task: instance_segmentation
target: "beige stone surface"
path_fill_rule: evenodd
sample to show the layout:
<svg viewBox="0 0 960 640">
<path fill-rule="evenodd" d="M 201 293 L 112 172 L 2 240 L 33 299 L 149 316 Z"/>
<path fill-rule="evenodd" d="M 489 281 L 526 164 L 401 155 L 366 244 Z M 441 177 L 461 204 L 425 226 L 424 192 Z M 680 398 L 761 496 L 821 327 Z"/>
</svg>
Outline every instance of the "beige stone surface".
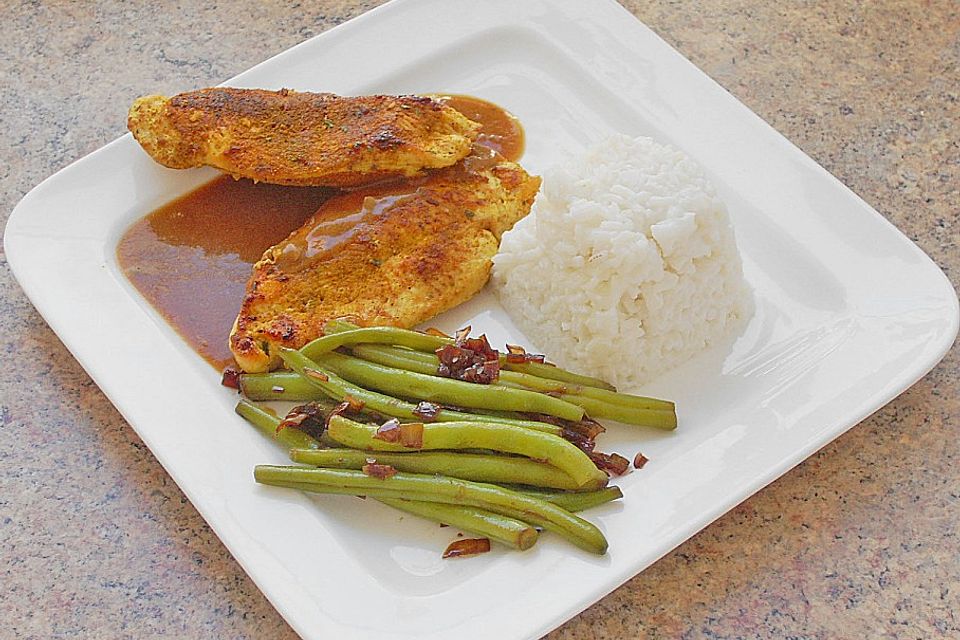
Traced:
<svg viewBox="0 0 960 640">
<path fill-rule="evenodd" d="M 960 638 L 960 360 L 955 347 L 930 374 L 877 413 L 549 636 L 552 640 L 607 638 Z M 295 635 L 246 576 L 146 448 L 32 308 L 0 256 L 0 349 L 5 365 L 0 392 L 0 638 L 291 638 Z M 626 0 L 627 8 L 876 208 L 927 252 L 957 285 L 960 274 L 960 8 L 955 0 L 787 2 L 724 0 L 706 3 Z M 0 214 L 4 218 L 29 189 L 53 172 L 123 133 L 126 107 L 138 94 L 175 92 L 215 83 L 373 6 L 377 2 L 109 2 L 9 1 L 0 8 Z"/>
</svg>

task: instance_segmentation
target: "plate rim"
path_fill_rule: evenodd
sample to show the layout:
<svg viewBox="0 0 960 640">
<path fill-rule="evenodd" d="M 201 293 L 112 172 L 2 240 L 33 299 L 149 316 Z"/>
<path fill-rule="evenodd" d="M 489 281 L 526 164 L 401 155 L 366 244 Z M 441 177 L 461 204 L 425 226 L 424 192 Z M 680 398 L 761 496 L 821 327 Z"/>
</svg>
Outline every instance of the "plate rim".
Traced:
<svg viewBox="0 0 960 640">
<path fill-rule="evenodd" d="M 825 439 L 811 440 L 808 446 L 753 479 L 750 489 L 742 495 L 735 494 L 696 521 L 690 532 L 679 535 L 676 544 L 658 554 L 659 558 L 741 502 L 789 470 L 891 400 L 924 376 L 946 355 L 955 340 L 960 317 L 955 290 L 943 270 L 925 253 L 886 218 L 844 185 L 845 190 L 867 207 L 903 242 L 927 261 L 952 299 L 951 322 L 943 333 L 941 340 L 927 351 L 934 354 L 905 372 L 893 383 L 862 399 L 856 410 L 833 426 Z M 26 215 L 33 198 L 79 164 L 91 161 L 100 153 L 106 153 L 118 144 L 129 144 L 130 134 L 126 134 L 55 173 L 26 194 L 11 212 L 4 235 L 4 248 L 11 271 L 30 300 L 69 350 L 152 451 L 149 440 L 121 408 L 120 404 L 107 389 L 111 384 L 92 372 L 100 367 L 74 352 L 74 339 L 58 318 L 52 322 L 29 271 L 28 259 L 18 248 L 21 236 L 18 227 Z M 216 525 L 198 505 L 191 491 L 177 478 L 180 474 L 173 471 L 164 457 L 154 452 L 155 457 L 194 505 L 246 572 L 287 621 L 305 638 L 325 630 L 301 629 L 295 621 L 300 617 L 288 607 L 287 601 L 274 597 L 273 590 L 265 588 L 257 577 L 259 571 L 244 560 L 245 554 L 238 554 Z M 414 4 L 419 0 L 392 0 L 278 54 L 225 82 L 226 84 L 281 57 L 317 42 L 325 42 L 335 34 L 341 35 L 364 27 L 370 20 L 381 20 L 388 10 L 395 11 L 400 7 Z M 591 590 L 585 597 L 565 608 L 562 618 L 552 618 L 533 631 L 537 633 L 545 632 L 595 602 L 657 559 L 638 568 L 632 565 L 610 570 L 617 578 Z M 833 182 L 842 186 L 839 180 L 824 169 L 730 94 L 731 100 L 751 114 L 781 141 L 786 143 Z M 635 17 L 613 0 L 594 0 L 595 5 L 614 6 L 628 19 L 642 25 Z M 652 37 L 679 55 L 669 44 L 647 29 Z M 555 0 L 554 5 L 574 4 L 577 0 Z M 713 80 L 701 72 L 705 80 L 715 84 Z M 344 631 L 332 626 L 325 631 Z"/>
</svg>

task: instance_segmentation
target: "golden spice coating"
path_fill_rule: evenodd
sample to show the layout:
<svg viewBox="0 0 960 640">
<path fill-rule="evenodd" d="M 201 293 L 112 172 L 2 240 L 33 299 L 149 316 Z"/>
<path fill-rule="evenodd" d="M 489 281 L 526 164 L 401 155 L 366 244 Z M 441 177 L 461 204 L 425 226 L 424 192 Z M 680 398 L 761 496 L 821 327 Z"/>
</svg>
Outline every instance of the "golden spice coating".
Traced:
<svg viewBox="0 0 960 640">
<path fill-rule="evenodd" d="M 450 107 L 423 96 L 385 96 L 341 97 L 334 94 L 228 88 L 208 88 L 167 97 L 147 96 L 136 99 L 128 114 L 128 129 L 153 159 L 166 167 L 182 169 L 210 165 L 236 176 L 281 185 L 351 187 L 391 178 L 418 176 L 425 170 L 450 166 L 467 155 L 480 126 Z"/>
<path fill-rule="evenodd" d="M 412 327 L 474 296 L 486 283 L 501 234 L 528 213 L 541 179 L 529 175 L 518 165 L 498 157 L 471 156 L 454 167 L 434 172 L 428 177 L 391 186 L 372 187 L 337 196 L 325 203 L 313 217 L 284 241 L 268 249 L 254 268 L 241 309 L 230 337 L 230 347 L 240 367 L 248 372 L 264 372 L 279 365 L 276 346 L 299 348 L 320 335 L 327 320 L 346 317 L 361 325 L 386 325 Z"/>
</svg>

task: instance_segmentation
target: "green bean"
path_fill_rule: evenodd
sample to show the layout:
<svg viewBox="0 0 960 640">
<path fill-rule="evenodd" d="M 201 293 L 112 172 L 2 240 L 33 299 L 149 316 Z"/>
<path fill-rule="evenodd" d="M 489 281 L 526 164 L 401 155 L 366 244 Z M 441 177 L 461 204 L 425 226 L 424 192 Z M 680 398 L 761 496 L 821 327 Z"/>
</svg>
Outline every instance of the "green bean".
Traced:
<svg viewBox="0 0 960 640">
<path fill-rule="evenodd" d="M 399 498 L 393 499 L 387 498 L 380 501 L 397 509 L 455 526 L 464 530 L 486 536 L 521 550 L 529 549 L 536 541 L 538 534 L 536 530 L 525 523 L 517 520 L 472 507 L 464 506 L 417 502 Z M 236 408 L 237 412 L 266 435 L 274 438 L 280 443 L 302 453 L 321 450 L 313 448 L 319 444 L 308 435 L 294 429 L 285 429 L 278 433 L 277 428 L 281 421 L 278 417 L 242 399 Z M 336 452 L 336 450 L 324 449 L 321 451 Z M 312 448 L 296 448 L 304 445 Z"/>
<path fill-rule="evenodd" d="M 417 413 L 417 405 L 352 384 L 313 362 L 301 353 L 294 350 L 284 349 L 279 352 L 285 363 L 310 384 L 340 402 L 348 396 L 360 401 L 366 410 L 407 420 L 424 421 L 423 417 Z M 436 421 L 443 422 L 455 421 L 460 422 L 496 422 L 500 424 L 559 435 L 562 431 L 562 427 L 540 422 L 509 418 L 482 416 L 445 409 L 440 409 L 432 419 Z M 257 374 L 265 376 L 277 374 Z"/>
<path fill-rule="evenodd" d="M 274 439 L 276 435 L 276 429 L 279 425 L 281 421 L 279 417 L 242 398 L 235 407 L 235 412 L 246 419 L 250 424 L 254 426 L 264 434 L 269 436 Z"/>
<path fill-rule="evenodd" d="M 326 322 L 323 328 L 324 335 L 336 333 L 341 333 L 354 330 L 361 328 L 359 325 L 354 324 L 343 318 L 331 320 Z"/>
<path fill-rule="evenodd" d="M 675 407 L 674 403 L 669 401 L 578 385 L 560 384 L 556 381 L 548 380 L 529 374 L 512 371 L 501 371 L 501 377 L 504 382 L 548 393 L 559 393 L 561 398 L 577 403 L 581 397 L 594 401 L 632 409 L 674 411 Z"/>
<path fill-rule="evenodd" d="M 398 344 L 422 351 L 432 352 L 448 343 L 447 339 L 440 337 L 392 327 L 374 327 L 358 328 L 353 330 L 327 334 L 314 340 L 303 347 L 300 351 L 307 357 L 315 360 L 320 356 L 343 346 L 361 343 Z"/>
<path fill-rule="evenodd" d="M 560 399 L 582 407 L 592 418 L 606 418 L 629 424 L 670 429 L 676 428 L 677 424 L 674 406 L 671 402 L 576 385 L 568 386 L 527 374 L 501 370 L 495 385 L 520 389 L 527 388 L 542 392 L 558 392 Z M 352 348 L 352 352 L 358 357 L 375 363 L 428 375 L 438 375 L 439 360 L 436 356 L 407 349 L 377 345 L 359 345 Z"/>
<path fill-rule="evenodd" d="M 476 384 L 452 379 L 421 374 L 385 366 L 337 353 L 332 352 L 318 356 L 317 363 L 356 384 L 383 392 L 445 404 L 451 404 L 462 407 L 541 413 L 575 421 L 582 419 L 584 412 L 582 408 L 575 405 L 541 393 L 498 386 Z"/>
<path fill-rule="evenodd" d="M 494 485 L 443 477 L 398 472 L 391 477 L 382 479 L 368 476 L 361 471 L 258 465 L 254 471 L 254 479 L 263 484 L 295 483 L 308 490 L 323 493 L 332 488 L 336 490 L 351 489 L 357 494 L 371 497 L 406 498 L 419 501 L 472 506 L 520 520 L 557 533 L 578 546 L 593 553 L 604 554 L 607 548 L 607 542 L 600 530 L 590 523 L 551 503 Z"/>
<path fill-rule="evenodd" d="M 451 525 L 463 530 L 492 538 L 512 547 L 523 550 L 533 546 L 539 536 L 536 529 L 518 518 L 505 516 L 483 509 L 470 506 L 412 499 L 415 493 L 383 489 L 373 490 L 369 495 L 348 487 L 325 487 L 319 490 L 314 483 L 271 481 L 264 484 L 307 492 L 364 497 L 369 497 L 394 508 L 445 524 Z"/>
<path fill-rule="evenodd" d="M 676 409 L 673 402 L 580 385 L 562 383 L 556 380 L 550 380 L 530 374 L 507 370 L 501 370 L 499 376 L 502 382 L 542 392 L 563 394 L 561 398 L 579 404 L 576 400 L 568 399 L 583 397 L 612 404 L 639 409 L 672 411 Z M 362 344 L 352 347 L 351 351 L 359 358 L 385 365 L 431 375 L 437 375 L 440 362 L 436 355 L 397 347 L 369 344 Z"/>
<path fill-rule="evenodd" d="M 319 443 L 309 435 L 295 428 L 278 429 L 281 419 L 248 401 L 241 399 L 234 410 L 265 435 L 289 448 L 306 449 L 315 449 L 319 447 Z"/>
<path fill-rule="evenodd" d="M 568 388 L 568 393 L 619 405 L 640 409 L 670 411 L 675 411 L 675 403 L 671 401 L 620 392 L 575 385 Z"/>
<path fill-rule="evenodd" d="M 501 359 L 501 366 L 508 370 L 524 373 L 565 383 L 597 388 L 616 392 L 616 387 L 600 379 L 568 371 L 551 364 L 536 362 L 513 363 L 506 361 L 505 354 Z"/>
<path fill-rule="evenodd" d="M 276 371 L 271 373 L 251 374 L 244 373 L 240 375 L 240 392 L 250 400 L 259 401 L 281 400 L 298 402 L 324 399 L 329 396 L 302 376 L 292 371 Z"/>
<path fill-rule="evenodd" d="M 416 350 L 432 352 L 443 345 L 456 343 L 453 338 L 429 335 L 414 331 L 392 327 L 376 327 L 362 328 L 342 320 L 328 322 L 324 330 L 328 334 L 303 347 L 307 356 L 313 358 L 321 351 L 331 351 L 336 347 L 362 343 L 373 343 L 403 346 Z M 509 363 L 507 354 L 500 354 L 500 360 L 502 368 L 534 375 L 543 378 L 579 385 L 615 391 L 613 386 L 599 379 L 566 371 L 551 364 L 534 362 L 516 363 Z M 340 336 L 333 339 L 331 335 Z"/>
<path fill-rule="evenodd" d="M 397 509 L 493 539 L 519 550 L 527 550 L 535 544 L 539 535 L 535 528 L 521 521 L 482 509 L 450 504 L 424 502 L 393 498 L 378 498 L 379 501 Z"/>
<path fill-rule="evenodd" d="M 312 382 L 294 372 L 275 372 L 267 374 L 241 374 L 239 387 L 247 398 L 258 401 L 267 400 L 308 401 L 326 397 Z M 676 415 L 672 411 L 636 408 L 609 403 L 593 398 L 570 394 L 562 394 L 560 399 L 582 407 L 591 417 L 612 419 L 624 423 L 668 429 L 676 428 Z M 372 362 L 419 372 L 426 370 L 426 366 L 411 359 L 408 363 L 397 355 L 373 351 L 383 347 L 366 346 L 354 348 L 357 355 Z M 501 372 L 502 384 L 512 379 L 506 374 L 513 372 Z M 464 414 L 460 414 L 449 419 L 461 419 Z M 418 354 L 427 357 L 434 357 L 427 354 Z M 511 386 L 521 388 L 520 384 Z"/>
<path fill-rule="evenodd" d="M 560 492 L 538 491 L 527 489 L 519 489 L 524 493 L 552 503 L 571 512 L 583 511 L 594 507 L 623 497 L 622 491 L 616 486 L 610 486 L 599 490 L 578 493 Z"/>
<path fill-rule="evenodd" d="M 621 490 L 615 486 L 608 487 L 598 490 L 576 493 L 562 492 L 540 491 L 522 487 L 513 487 L 508 485 L 501 488 L 517 492 L 553 504 L 572 513 L 583 511 L 619 499 L 623 497 Z M 386 501 L 383 499 L 412 500 L 413 493 L 401 491 L 384 489 L 376 495 L 382 496 L 377 500 Z M 310 491 L 311 487 L 310 483 L 271 481 L 270 485 Z M 330 494 L 351 495 L 355 496 L 360 495 L 356 489 L 345 487 L 328 487 L 322 492 Z M 426 503 L 421 498 L 417 503 Z M 465 509 L 472 509 L 469 507 L 459 507 Z"/>
<path fill-rule="evenodd" d="M 441 451 L 407 452 L 398 453 L 365 451 L 350 449 L 327 450 L 323 449 L 291 449 L 290 456 L 294 462 L 328 468 L 360 469 L 372 457 L 377 463 L 389 465 L 400 471 L 428 474 L 440 474 L 467 480 L 500 484 L 518 484 L 559 489 L 578 489 L 578 485 L 569 475 L 550 465 L 525 458 Z"/>
<path fill-rule="evenodd" d="M 493 423 L 449 423 L 423 424 L 422 445 L 419 450 L 445 450 L 482 449 L 517 454 L 544 461 L 569 475 L 579 487 L 594 487 L 606 485 L 607 477 L 582 450 L 560 437 L 530 430 L 520 430 Z M 410 447 L 376 438 L 378 427 L 364 425 L 339 416 L 334 416 L 329 420 L 327 432 L 331 438 L 351 448 L 393 452 L 410 451 Z"/>
<path fill-rule="evenodd" d="M 415 372 L 427 375 L 438 375 L 439 359 L 432 354 L 399 347 L 371 344 L 359 344 L 351 347 L 351 352 L 356 356 L 362 359 L 383 365 Z"/>
<path fill-rule="evenodd" d="M 669 430 L 675 429 L 677 425 L 677 418 L 674 410 L 646 409 L 616 404 L 588 397 L 566 393 L 556 396 L 562 400 L 581 407 L 589 417 L 614 420 L 626 424 L 653 427 Z M 513 383 L 501 382 L 503 386 L 514 388 L 521 388 Z"/>
</svg>

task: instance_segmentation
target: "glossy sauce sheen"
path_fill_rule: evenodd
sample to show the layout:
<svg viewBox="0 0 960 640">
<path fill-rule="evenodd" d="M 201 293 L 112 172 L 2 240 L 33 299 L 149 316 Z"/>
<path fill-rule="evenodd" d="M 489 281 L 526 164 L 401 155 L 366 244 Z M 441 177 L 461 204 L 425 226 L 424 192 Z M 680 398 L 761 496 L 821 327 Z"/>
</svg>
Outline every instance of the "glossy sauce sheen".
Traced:
<svg viewBox="0 0 960 640">
<path fill-rule="evenodd" d="M 489 102 L 468 96 L 450 95 L 436 95 L 435 98 L 460 112 L 468 118 L 483 125 L 477 142 L 493 149 L 509 160 L 517 160 L 523 155 L 525 140 L 522 127 L 518 119 L 497 105 Z"/>
<path fill-rule="evenodd" d="M 135 222 L 122 237 L 117 248 L 118 263 L 129 280 L 197 352 L 218 369 L 234 362 L 226 340 L 239 310 L 253 265 L 265 252 L 304 224 L 336 191 L 322 188 L 268 185 L 222 176 L 163 206 Z M 404 194 L 417 190 L 418 179 L 360 189 L 336 200 L 335 211 L 328 206 L 309 234 L 306 246 L 288 245 L 281 254 L 277 265 L 292 270 L 329 251 L 351 236 L 365 219 L 382 213 Z M 435 97 L 483 125 L 477 143 L 513 161 L 523 154 L 524 136 L 518 120 L 497 105 L 472 97 L 443 95 Z"/>
</svg>

